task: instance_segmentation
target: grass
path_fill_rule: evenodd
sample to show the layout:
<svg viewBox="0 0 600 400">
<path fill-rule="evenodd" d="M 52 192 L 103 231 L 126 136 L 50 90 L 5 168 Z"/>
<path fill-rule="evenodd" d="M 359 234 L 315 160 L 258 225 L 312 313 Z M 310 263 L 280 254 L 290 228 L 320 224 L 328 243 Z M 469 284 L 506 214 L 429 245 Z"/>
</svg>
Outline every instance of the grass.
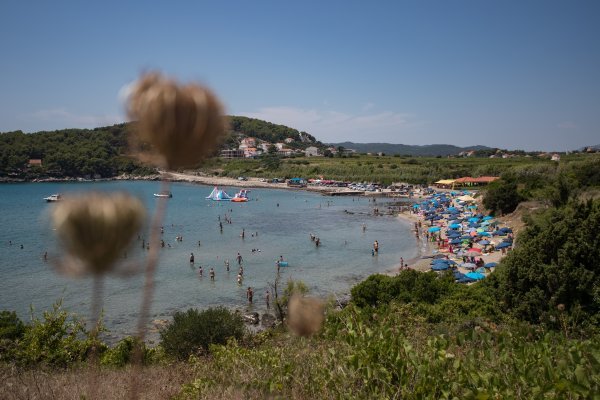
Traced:
<svg viewBox="0 0 600 400">
<path fill-rule="evenodd" d="M 75 366 L 69 369 L 46 369 L 39 367 L 32 369 L 24 370 L 2 364 L 0 368 L 0 398 L 5 400 L 36 399 L 67 399 L 80 400 L 88 397 L 89 385 L 88 387 L 89 369 L 85 366 Z M 182 384 L 189 382 L 193 376 L 193 368 L 187 363 L 175 363 L 167 365 L 160 365 L 144 367 L 140 376 L 139 398 L 151 400 L 171 398 L 180 392 Z M 94 371 L 97 391 L 96 399 L 121 399 L 128 398 L 131 367 L 121 369 L 112 369 L 104 368 Z"/>
</svg>

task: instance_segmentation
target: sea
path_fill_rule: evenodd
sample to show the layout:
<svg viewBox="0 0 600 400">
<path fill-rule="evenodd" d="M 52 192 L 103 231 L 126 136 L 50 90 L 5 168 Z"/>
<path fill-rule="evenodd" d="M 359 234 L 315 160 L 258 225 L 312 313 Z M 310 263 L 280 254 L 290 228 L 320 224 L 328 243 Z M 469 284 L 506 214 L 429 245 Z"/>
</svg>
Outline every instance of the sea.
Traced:
<svg viewBox="0 0 600 400">
<path fill-rule="evenodd" d="M 374 215 L 373 210 L 387 211 L 387 199 L 378 198 L 375 202 L 365 197 L 347 196 L 331 197 L 303 190 L 251 189 L 247 203 L 206 200 L 213 187 L 191 183 L 172 183 L 170 187 L 173 197 L 167 200 L 167 210 L 162 223 L 165 246 L 160 252 L 151 316 L 153 323 L 169 320 L 175 312 L 194 308 L 203 309 L 215 306 L 223 306 L 243 312 L 266 312 L 264 294 L 276 277 L 276 262 L 281 256 L 289 265 L 280 269 L 280 281 L 299 280 L 304 281 L 312 295 L 333 299 L 346 297 L 352 286 L 373 273 L 384 273 L 398 266 L 401 257 L 407 260 L 418 256 L 418 249 L 409 223 L 391 215 Z M 160 183 L 155 181 L 102 181 L 98 182 L 23 183 L 0 184 L 0 310 L 16 311 L 21 320 L 29 321 L 32 316 L 39 317 L 59 301 L 64 309 L 84 319 L 89 319 L 92 288 L 92 278 L 75 278 L 57 273 L 51 262 L 43 260 L 47 251 L 50 260 L 59 259 L 61 251 L 51 225 L 50 212 L 57 203 L 46 203 L 43 198 L 55 193 L 68 194 L 91 191 L 114 192 L 125 191 L 141 199 L 151 216 L 159 200 L 152 195 L 160 190 Z M 142 273 L 129 276 L 111 276 L 104 279 L 103 318 L 109 341 L 134 334 L 141 301 L 143 278 Z M 143 269 L 149 252 L 141 246 L 150 238 L 148 225 L 133 242 L 122 263 Z M 236 257 L 239 252 L 242 256 L 244 272 L 242 286 L 237 283 L 238 264 Z M 250 306 L 246 299 L 247 287 L 254 289 L 254 303 Z M 372 251 L 374 240 L 379 242 L 379 253 L 374 256 Z M 215 281 L 210 280 L 208 272 L 212 266 L 215 270 Z M 310 235 L 318 236 L 322 245 L 317 247 Z M 232 195 L 239 189 L 224 187 L 226 192 Z M 199 265 L 203 266 L 204 276 L 198 274 Z M 225 261 L 230 263 L 230 271 L 226 272 Z M 190 263 L 190 253 L 194 253 L 194 264 Z M 224 226 L 221 233 L 219 219 Z"/>
</svg>

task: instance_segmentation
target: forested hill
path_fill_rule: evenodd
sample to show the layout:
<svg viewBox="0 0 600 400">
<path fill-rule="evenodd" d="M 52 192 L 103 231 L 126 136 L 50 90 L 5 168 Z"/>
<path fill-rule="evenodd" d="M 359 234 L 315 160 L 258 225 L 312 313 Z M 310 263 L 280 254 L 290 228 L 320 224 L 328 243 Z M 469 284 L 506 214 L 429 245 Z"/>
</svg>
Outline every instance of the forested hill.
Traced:
<svg viewBox="0 0 600 400">
<path fill-rule="evenodd" d="M 491 148 L 484 146 L 477 146 L 461 147 L 445 144 L 419 145 L 411 145 L 384 143 L 364 143 L 344 142 L 342 143 L 330 143 L 331 146 L 342 147 L 349 149 L 353 149 L 360 153 L 377 153 L 381 152 L 390 155 L 397 154 L 415 156 L 440 156 L 455 155 L 465 151 L 492 150 Z"/>
<path fill-rule="evenodd" d="M 123 173 L 143 173 L 149 171 L 142 167 L 132 158 L 127 156 L 127 138 L 128 124 L 120 124 L 112 126 L 90 129 L 68 129 L 53 131 L 44 131 L 26 134 L 20 131 L 0 133 L 0 176 L 22 178 L 26 179 L 36 177 L 111 177 Z M 31 164 L 29 160 L 41 160 L 41 165 Z"/>
<path fill-rule="evenodd" d="M 0 177 L 31 179 L 39 177 L 111 177 L 125 173 L 142 174 L 152 172 L 148 168 L 144 168 L 132 157 L 128 154 L 128 134 L 130 127 L 129 122 L 111 126 L 92 129 L 68 129 L 53 131 L 43 131 L 32 133 L 24 133 L 19 131 L 0 133 Z M 311 135 L 286 126 L 246 117 L 230 116 L 230 132 L 223 147 L 237 147 L 242 136 L 250 136 L 271 143 L 281 142 L 289 138 L 294 140 L 286 146 L 293 148 L 305 148 L 311 145 L 324 146 Z M 41 160 L 41 165 L 30 165 L 30 160 Z"/>
<path fill-rule="evenodd" d="M 293 148 L 305 148 L 312 145 L 323 146 L 314 137 L 306 132 L 301 132 L 295 129 L 286 126 L 248 117 L 238 116 L 229 116 L 230 127 L 234 135 L 234 140 L 239 134 L 259 139 L 271 143 L 283 142 L 286 139 L 290 138 L 295 140 L 287 145 Z"/>
</svg>

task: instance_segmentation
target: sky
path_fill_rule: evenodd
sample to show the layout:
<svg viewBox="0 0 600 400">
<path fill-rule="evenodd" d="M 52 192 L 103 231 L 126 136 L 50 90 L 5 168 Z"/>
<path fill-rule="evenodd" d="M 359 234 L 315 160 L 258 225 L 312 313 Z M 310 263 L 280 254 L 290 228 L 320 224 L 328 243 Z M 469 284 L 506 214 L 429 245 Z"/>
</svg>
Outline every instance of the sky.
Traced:
<svg viewBox="0 0 600 400">
<path fill-rule="evenodd" d="M 562 151 L 600 144 L 600 0 L 493 0 L 297 1 L 103 1 L 99 2 L 3 0 L 0 4 L 0 132 L 19 130 L 30 132 L 68 128 L 92 128 L 127 121 L 121 92 L 145 71 L 159 71 L 183 83 L 193 81 L 207 85 L 220 97 L 228 114 L 255 117 L 308 132 L 323 142 L 383 142 L 417 145 L 435 144 L 480 145 L 509 149 Z"/>
</svg>

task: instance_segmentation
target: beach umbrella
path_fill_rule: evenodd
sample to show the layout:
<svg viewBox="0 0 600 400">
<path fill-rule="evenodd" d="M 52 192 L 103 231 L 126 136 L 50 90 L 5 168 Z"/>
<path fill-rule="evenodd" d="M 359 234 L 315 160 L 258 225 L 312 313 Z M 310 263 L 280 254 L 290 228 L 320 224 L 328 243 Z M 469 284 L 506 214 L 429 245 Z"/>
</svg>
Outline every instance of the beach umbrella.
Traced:
<svg viewBox="0 0 600 400">
<path fill-rule="evenodd" d="M 454 224 L 450 224 L 449 227 L 449 228 L 453 229 L 457 229 L 461 227 L 461 225 L 457 223 L 452 223 Z"/>
<path fill-rule="evenodd" d="M 480 245 L 488 245 L 491 243 L 487 240 L 482 240 L 478 242 Z"/>
<path fill-rule="evenodd" d="M 503 242 L 494 247 L 497 249 L 507 248 L 511 246 L 512 244 L 507 242 Z"/>
<path fill-rule="evenodd" d="M 485 231 L 483 232 L 482 232 L 478 235 L 483 236 L 490 237 L 493 235 L 490 233 Z"/>
<path fill-rule="evenodd" d="M 473 237 L 477 236 L 477 232 L 474 230 L 475 231 L 472 231 L 468 234 L 472 237 Z"/>
<path fill-rule="evenodd" d="M 482 228 L 478 228 L 475 230 L 479 233 L 484 232 L 484 229 Z"/>
<path fill-rule="evenodd" d="M 478 248 L 470 248 L 466 250 L 469 251 L 473 251 L 479 253 L 481 253 L 482 249 Z"/>
<path fill-rule="evenodd" d="M 464 275 L 467 277 L 474 280 L 481 280 L 485 278 L 486 277 L 484 274 L 476 272 L 470 272 Z"/>
<path fill-rule="evenodd" d="M 497 266 L 499 264 L 495 262 L 489 262 L 491 263 L 487 263 L 483 266 L 486 268 L 492 268 Z"/>
<path fill-rule="evenodd" d="M 460 266 L 466 269 L 474 269 L 476 268 L 476 264 L 472 263 L 461 263 Z"/>
<path fill-rule="evenodd" d="M 480 252 L 472 251 L 470 248 L 469 251 L 468 251 L 464 254 L 469 257 L 476 257 L 481 256 L 481 254 Z"/>
<path fill-rule="evenodd" d="M 440 227 L 436 226 L 435 226 L 428 228 L 428 231 L 431 232 L 435 232 L 440 231 Z"/>
<path fill-rule="evenodd" d="M 465 277 L 465 274 L 464 274 L 459 271 L 455 271 L 454 270 L 453 275 L 455 279 L 459 279 Z"/>
<path fill-rule="evenodd" d="M 486 271 L 484 267 L 479 267 L 481 268 L 477 268 L 475 271 L 475 272 L 482 273 L 486 273 Z"/>
<path fill-rule="evenodd" d="M 448 270 L 449 268 L 448 264 L 442 263 L 438 263 L 431 266 L 431 268 L 434 271 L 439 271 Z"/>
<path fill-rule="evenodd" d="M 467 220 L 470 222 L 478 222 L 479 220 L 480 219 L 476 217 L 472 217 Z"/>
<path fill-rule="evenodd" d="M 487 221 L 491 220 L 495 217 L 490 216 L 486 216 L 482 218 L 484 219 L 482 220 Z"/>
<path fill-rule="evenodd" d="M 454 239 L 449 242 L 449 243 L 453 245 L 457 245 L 461 243 L 461 240 L 459 239 Z"/>
</svg>

